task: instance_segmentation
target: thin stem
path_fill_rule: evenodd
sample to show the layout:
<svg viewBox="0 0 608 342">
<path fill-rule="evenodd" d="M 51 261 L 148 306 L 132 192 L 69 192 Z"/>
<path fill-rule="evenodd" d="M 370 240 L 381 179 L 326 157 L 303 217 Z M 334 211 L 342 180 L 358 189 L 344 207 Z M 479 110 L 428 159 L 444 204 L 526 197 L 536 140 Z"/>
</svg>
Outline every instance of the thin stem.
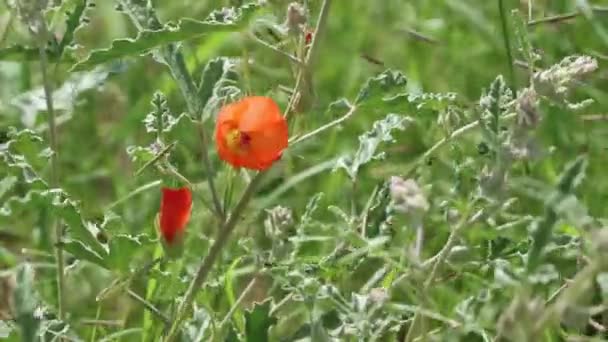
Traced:
<svg viewBox="0 0 608 342">
<path fill-rule="evenodd" d="M 424 227 L 421 219 L 416 225 L 416 237 L 414 249 L 414 254 L 418 261 L 420 260 L 424 239 Z"/>
<path fill-rule="evenodd" d="M 146 300 L 130 289 L 128 291 L 128 295 L 133 299 L 137 301 L 143 305 L 148 311 L 152 313 L 160 319 L 163 323 L 167 325 L 170 324 L 170 319 L 152 304 Z"/>
<path fill-rule="evenodd" d="M 462 229 L 466 226 L 478 220 L 483 214 L 483 210 L 480 210 L 468 220 L 467 215 L 463 215 L 463 217 L 457 225 L 452 230 L 446 242 L 434 259 L 431 270 L 427 278 L 423 284 L 423 291 L 427 290 L 435 278 L 439 269 L 445 262 Z M 415 314 L 405 339 L 404 341 L 409 342 L 413 341 L 418 336 L 420 336 L 419 331 L 419 327 L 424 325 L 421 314 L 418 310 Z"/>
<path fill-rule="evenodd" d="M 297 144 L 304 141 L 333 127 L 340 124 L 345 121 L 353 115 L 357 108 L 356 106 L 351 106 L 349 111 L 345 115 L 316 129 L 301 136 L 290 139 L 289 144 L 291 148 Z"/>
<path fill-rule="evenodd" d="M 143 185 L 127 194 L 127 195 L 111 203 L 106 207 L 105 211 L 108 211 L 122 203 L 123 203 L 131 198 L 136 195 L 149 189 L 157 187 L 161 185 L 163 181 L 159 180 L 157 180 Z"/>
<path fill-rule="evenodd" d="M 201 152 L 203 159 L 203 163 L 205 168 L 206 176 L 209 188 L 211 194 L 215 209 L 222 223 L 225 221 L 225 212 L 218 195 L 213 179 L 213 172 L 207 148 L 208 146 L 207 142 L 206 133 L 204 129 L 203 124 L 199 122 L 197 125 L 199 136 L 200 138 Z"/>
<path fill-rule="evenodd" d="M 53 102 L 53 89 L 48 73 L 48 57 L 45 50 L 46 38 L 48 34 L 47 28 L 44 20 L 41 16 L 38 20 L 38 28 L 39 32 L 34 32 L 38 38 L 40 63 L 47 110 L 47 120 L 49 132 L 49 136 L 50 148 L 53 152 L 50 158 L 51 168 L 50 185 L 54 188 L 58 187 L 59 183 L 58 147 L 57 140 L 57 132 L 56 121 Z M 64 260 L 63 249 L 61 248 L 62 242 L 62 230 L 61 223 L 58 219 L 54 218 L 51 226 L 55 233 L 55 254 L 57 271 L 57 285 L 58 317 L 61 321 L 65 321 L 65 309 L 64 286 L 65 281 L 64 276 Z"/>
<path fill-rule="evenodd" d="M 269 315 L 273 315 L 275 313 L 281 308 L 288 302 L 292 299 L 293 293 L 294 292 L 289 292 L 284 298 L 271 308 Z"/>
<path fill-rule="evenodd" d="M 245 298 L 250 292 L 253 288 L 256 282 L 257 278 L 258 277 L 254 276 L 243 291 L 239 297 L 235 302 L 221 322 L 220 325 L 220 329 L 227 324 L 236 311 L 238 309 Z"/>
<path fill-rule="evenodd" d="M 430 148 L 426 151 L 417 159 L 406 173 L 406 177 L 412 177 L 412 176 L 418 165 L 422 164 L 430 157 L 449 142 L 465 134 L 479 126 L 480 122 L 478 119 L 454 131 L 449 135 L 443 138 L 437 142 Z M 512 119 L 516 117 L 516 113 L 510 113 L 502 117 L 503 120 L 507 120 Z"/>
<path fill-rule="evenodd" d="M 510 40 L 509 29 L 507 19 L 507 15 L 504 0 L 499 0 L 499 7 L 500 19 L 502 28 L 502 32 L 507 58 L 508 63 L 509 77 L 512 91 L 517 86 L 513 64 L 513 59 Z"/>
<path fill-rule="evenodd" d="M 319 49 L 320 38 L 326 27 L 328 15 L 332 0 L 324 0 L 322 4 L 310 47 L 305 57 L 304 62 L 299 69 L 299 71 L 296 77 L 296 84 L 294 88 L 294 92 L 291 98 L 287 109 L 284 116 L 288 119 L 295 109 L 302 96 L 302 91 L 305 84 L 305 79 L 311 80 L 312 66 Z"/>
<path fill-rule="evenodd" d="M 304 66 L 304 62 L 299 59 L 299 58 L 284 51 L 273 45 L 272 45 L 265 41 L 259 38 L 253 34 L 249 34 L 249 38 L 250 37 L 255 41 L 262 45 L 279 54 L 286 57 L 287 58 L 292 62 L 297 65 L 301 67 Z"/>
<path fill-rule="evenodd" d="M 182 322 L 189 311 L 196 294 L 200 290 L 222 250 L 227 242 L 239 219 L 253 195 L 257 186 L 263 178 L 265 172 L 260 172 L 254 177 L 245 190 L 242 196 L 231 214 L 219 230 L 217 237 L 214 243 L 211 247 L 207 255 L 200 264 L 199 268 L 186 293 L 182 302 L 178 308 L 169 332 L 165 338 L 165 342 L 174 341 Z"/>
<path fill-rule="evenodd" d="M 541 24 L 552 23 L 558 23 L 576 18 L 582 14 L 580 10 L 575 12 L 573 12 L 555 15 L 533 20 L 530 18 L 527 24 L 529 26 L 536 26 Z M 591 6 L 592 11 L 600 13 L 604 13 L 608 12 L 608 7 Z"/>
</svg>

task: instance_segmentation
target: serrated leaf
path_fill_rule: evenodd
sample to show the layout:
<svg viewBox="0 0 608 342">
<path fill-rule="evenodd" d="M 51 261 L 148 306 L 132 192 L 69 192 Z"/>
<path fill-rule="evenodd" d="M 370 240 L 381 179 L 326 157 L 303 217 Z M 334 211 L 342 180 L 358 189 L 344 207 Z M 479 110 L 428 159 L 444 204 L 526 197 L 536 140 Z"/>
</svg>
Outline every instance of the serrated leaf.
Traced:
<svg viewBox="0 0 608 342">
<path fill-rule="evenodd" d="M 276 317 L 270 315 L 271 307 L 271 300 L 267 300 L 262 303 L 255 303 L 253 309 L 245 312 L 245 337 L 247 342 L 269 342 L 268 331 L 271 326 L 277 322 Z"/>
<path fill-rule="evenodd" d="M 134 236 L 124 234 L 120 234 L 112 237 L 109 242 L 109 254 L 107 258 L 107 263 L 110 268 L 124 272 L 129 271 L 129 266 L 136 254 L 142 252 L 145 247 L 153 245 L 153 241 L 145 234 Z"/>
<path fill-rule="evenodd" d="M 80 260 L 85 260 L 98 265 L 107 269 L 110 269 L 104 259 L 104 256 L 101 256 L 90 248 L 81 242 L 77 240 L 70 240 L 62 243 L 62 248 L 66 251 L 71 254 L 75 257 Z"/>
<path fill-rule="evenodd" d="M 364 85 L 360 90 L 355 103 L 359 110 L 370 109 L 382 110 L 384 112 L 400 112 L 404 113 L 419 112 L 423 110 L 438 111 L 444 110 L 456 100 L 456 93 L 419 93 L 413 94 L 408 92 L 406 87 L 407 83 L 407 79 L 401 72 L 388 69 L 378 75 L 368 79 Z"/>
<path fill-rule="evenodd" d="M 359 147 L 353 156 L 347 156 L 340 158 L 336 164 L 335 169 L 343 168 L 352 180 L 356 179 L 360 167 L 375 159 L 380 159 L 384 157 L 383 153 L 377 153 L 379 145 L 383 142 L 389 142 L 393 141 L 392 130 L 404 130 L 407 124 L 412 121 L 410 117 L 393 114 L 389 114 L 383 119 L 375 122 L 372 129 L 359 137 Z"/>
<path fill-rule="evenodd" d="M 17 287 L 13 293 L 13 297 L 15 312 L 15 316 L 16 322 L 20 329 L 21 333 L 21 340 L 27 342 L 32 342 L 37 341 L 37 337 L 40 326 L 40 321 L 34 314 L 38 305 L 38 300 L 34 286 L 34 271 L 31 265 L 27 263 L 24 263 L 18 269 L 16 275 L 16 281 Z"/>
<path fill-rule="evenodd" d="M 157 30 L 141 30 L 135 39 L 130 38 L 114 40 L 109 48 L 94 51 L 84 60 L 73 65 L 72 71 L 77 71 L 86 70 L 98 65 L 118 58 L 122 58 L 144 54 L 150 50 L 160 46 L 187 40 L 211 33 L 237 31 L 245 27 L 260 5 L 252 3 L 238 8 L 224 9 L 225 16 L 220 18 L 216 12 L 204 21 L 200 21 L 187 18 L 179 20 L 177 24 L 167 23 L 163 29 Z M 218 19 L 224 19 L 220 22 Z"/>
<path fill-rule="evenodd" d="M 392 70 L 389 69 L 374 77 L 367 80 L 365 84 L 359 92 L 354 105 L 360 106 L 362 105 L 371 106 L 391 97 L 396 93 L 401 94 L 406 91 L 405 87 L 407 83 L 407 79 L 401 72 Z"/>
<path fill-rule="evenodd" d="M 28 129 L 18 131 L 12 130 L 9 134 L 10 141 L 6 144 L 6 149 L 4 153 L 8 153 L 15 157 L 16 155 L 23 156 L 23 160 L 33 167 L 33 169 L 39 171 L 43 169 L 47 164 L 52 154 L 52 152 L 46 145 L 43 139 L 35 132 Z M 3 153 L 1 148 L 0 153 Z"/>
</svg>

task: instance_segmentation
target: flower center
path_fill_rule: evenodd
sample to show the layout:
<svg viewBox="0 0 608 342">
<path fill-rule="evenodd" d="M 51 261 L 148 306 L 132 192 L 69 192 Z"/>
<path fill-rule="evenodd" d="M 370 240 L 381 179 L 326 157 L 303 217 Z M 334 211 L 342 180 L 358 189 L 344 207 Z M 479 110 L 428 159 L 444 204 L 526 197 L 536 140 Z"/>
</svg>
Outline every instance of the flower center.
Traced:
<svg viewBox="0 0 608 342">
<path fill-rule="evenodd" d="M 226 142 L 231 151 L 238 153 L 244 153 L 246 149 L 248 149 L 251 139 L 249 135 L 236 129 L 231 129 L 226 136 Z"/>
</svg>

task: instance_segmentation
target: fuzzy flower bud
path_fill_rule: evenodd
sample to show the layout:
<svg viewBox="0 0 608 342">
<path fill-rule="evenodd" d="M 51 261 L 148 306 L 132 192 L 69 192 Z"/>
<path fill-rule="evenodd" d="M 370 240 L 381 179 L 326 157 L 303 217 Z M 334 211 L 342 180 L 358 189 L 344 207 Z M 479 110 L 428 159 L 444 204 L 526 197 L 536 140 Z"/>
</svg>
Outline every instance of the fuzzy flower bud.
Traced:
<svg viewBox="0 0 608 342">
<path fill-rule="evenodd" d="M 420 187 L 413 179 L 409 179 L 405 180 L 400 177 L 394 176 L 390 180 L 390 192 L 393 203 L 393 206 L 396 211 L 407 214 L 421 214 L 429 210 L 429 204 Z"/>
<path fill-rule="evenodd" d="M 286 232 L 288 228 L 292 226 L 294 222 L 292 213 L 291 209 L 285 207 L 279 206 L 274 207 L 274 208 L 267 210 L 268 215 L 264 223 L 265 231 L 267 236 L 271 238 L 283 236 Z"/>
<path fill-rule="evenodd" d="M 540 114 L 538 110 L 538 99 L 537 94 L 535 90 L 531 88 L 526 88 L 521 91 L 516 100 L 517 122 L 518 126 L 524 128 L 533 128 L 537 126 L 540 120 Z"/>
<path fill-rule="evenodd" d="M 534 78 L 534 82 L 557 95 L 563 95 L 569 90 L 574 82 L 597 70 L 598 66 L 597 60 L 588 56 L 570 56 L 565 58 L 559 63 L 554 65 L 548 69 L 535 73 Z"/>
<path fill-rule="evenodd" d="M 300 34 L 307 21 L 306 9 L 300 4 L 296 2 L 291 2 L 287 9 L 286 20 L 284 25 L 287 29 L 289 34 L 296 36 Z"/>
</svg>

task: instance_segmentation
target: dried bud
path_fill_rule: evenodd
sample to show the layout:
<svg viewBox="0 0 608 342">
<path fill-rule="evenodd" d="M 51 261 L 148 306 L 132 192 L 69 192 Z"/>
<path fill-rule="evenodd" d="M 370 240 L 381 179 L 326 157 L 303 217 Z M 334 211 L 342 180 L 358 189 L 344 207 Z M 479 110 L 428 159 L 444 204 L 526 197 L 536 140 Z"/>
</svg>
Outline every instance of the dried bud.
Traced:
<svg viewBox="0 0 608 342">
<path fill-rule="evenodd" d="M 291 209 L 281 206 L 277 206 L 267 211 L 268 215 L 264 222 L 265 230 L 267 237 L 271 238 L 280 237 L 284 235 L 294 222 Z"/>
<path fill-rule="evenodd" d="M 583 78 L 588 74 L 597 70 L 598 66 L 597 60 L 588 56 L 570 56 L 565 58 L 559 63 L 554 65 L 548 69 L 535 73 L 534 77 L 534 81 L 545 90 L 557 95 L 562 95 L 566 93 L 574 82 Z"/>
<path fill-rule="evenodd" d="M 390 180 L 390 192 L 393 203 L 393 207 L 396 211 L 407 214 L 421 214 L 429 210 L 429 204 L 421 189 L 413 179 L 409 179 L 405 180 L 400 177 L 394 176 Z"/>
<path fill-rule="evenodd" d="M 284 25 L 287 29 L 289 34 L 296 36 L 302 32 L 303 28 L 306 23 L 307 19 L 306 10 L 302 5 L 296 2 L 289 3 L 287 10 L 286 21 Z"/>
<path fill-rule="evenodd" d="M 384 288 L 372 288 L 369 293 L 369 298 L 373 303 L 382 304 L 386 302 L 389 298 L 389 296 L 386 289 Z"/>
<path fill-rule="evenodd" d="M 516 101 L 517 121 L 518 126 L 524 128 L 533 128 L 537 126 L 540 120 L 540 114 L 538 108 L 538 101 L 537 94 L 535 90 L 531 88 L 524 88 L 519 94 Z"/>
</svg>

